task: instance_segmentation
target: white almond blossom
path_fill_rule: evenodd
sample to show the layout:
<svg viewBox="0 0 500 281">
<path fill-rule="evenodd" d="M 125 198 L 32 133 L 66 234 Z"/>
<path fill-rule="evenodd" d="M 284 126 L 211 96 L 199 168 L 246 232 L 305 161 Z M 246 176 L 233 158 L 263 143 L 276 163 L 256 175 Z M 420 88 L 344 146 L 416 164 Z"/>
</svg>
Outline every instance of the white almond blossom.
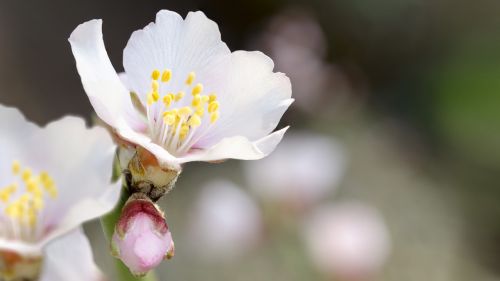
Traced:
<svg viewBox="0 0 500 281">
<path fill-rule="evenodd" d="M 383 219 L 377 210 L 359 202 L 350 201 L 322 206 L 316 209 L 307 220 L 303 228 L 306 248 L 314 265 L 325 274 L 336 277 L 335 280 L 371 280 L 376 274 L 380 272 L 390 253 L 390 236 Z"/>
<path fill-rule="evenodd" d="M 346 153 L 342 145 L 330 138 L 308 132 L 296 132 L 285 139 L 271 156 L 261 161 L 245 163 L 245 174 L 253 190 L 264 199 L 287 204 L 298 208 L 307 207 L 321 200 L 338 187 L 346 168 Z"/>
<path fill-rule="evenodd" d="M 273 72 L 274 64 L 270 58 L 259 52 L 231 51 L 222 40 L 217 24 L 210 20 L 201 12 L 190 12 L 185 19 L 175 12 L 164 10 L 157 13 L 155 22 L 133 33 L 123 53 L 124 74 L 118 75 L 107 56 L 102 36 L 102 20 L 92 20 L 78 26 L 71 35 L 69 39 L 84 88 L 98 116 L 111 127 L 118 137 L 131 145 L 144 148 L 157 158 L 159 166 L 165 169 L 179 169 L 181 164 L 190 161 L 213 161 L 230 158 L 250 160 L 262 158 L 271 152 L 280 141 L 287 128 L 272 133 L 284 112 L 293 101 L 289 79 L 282 73 Z"/>
<path fill-rule="evenodd" d="M 36 261 L 41 257 L 45 245 L 54 239 L 76 228 L 84 222 L 103 215 L 113 208 L 118 199 L 120 191 L 120 183 L 112 184 L 110 182 L 115 146 L 104 128 L 87 129 L 82 118 L 69 117 L 53 122 L 42 128 L 26 120 L 18 110 L 0 105 L 0 188 L 0 278 L 8 269 L 4 264 L 9 256 L 18 255 L 24 259 Z"/>
<path fill-rule="evenodd" d="M 189 233 L 190 242 L 193 252 L 196 252 L 198 256 L 208 261 L 229 261 L 243 255 L 257 245 L 261 237 L 263 229 L 262 215 L 260 210 L 255 201 L 242 189 L 230 181 L 222 180 L 217 180 L 206 184 L 201 189 L 190 216 Z"/>
</svg>

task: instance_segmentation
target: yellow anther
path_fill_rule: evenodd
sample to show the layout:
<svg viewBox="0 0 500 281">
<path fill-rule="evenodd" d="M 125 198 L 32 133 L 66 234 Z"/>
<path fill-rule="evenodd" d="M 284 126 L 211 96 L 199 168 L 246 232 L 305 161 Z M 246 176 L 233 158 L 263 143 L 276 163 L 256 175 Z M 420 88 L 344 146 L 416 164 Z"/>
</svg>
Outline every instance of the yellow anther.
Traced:
<svg viewBox="0 0 500 281">
<path fill-rule="evenodd" d="M 0 201 L 5 202 L 3 203 L 7 203 L 10 199 L 12 193 L 6 188 L 0 191 Z"/>
<path fill-rule="evenodd" d="M 200 83 L 198 83 L 192 90 L 192 94 L 193 96 L 196 95 L 200 94 L 203 90 L 203 85 Z"/>
<path fill-rule="evenodd" d="M 182 91 L 181 91 L 176 94 L 178 95 L 175 95 L 175 100 L 176 102 L 180 100 L 184 97 L 185 93 Z"/>
<path fill-rule="evenodd" d="M 190 72 L 188 75 L 188 76 L 185 83 L 188 85 L 190 85 L 194 82 L 195 76 L 195 72 Z"/>
<path fill-rule="evenodd" d="M 32 175 L 32 173 L 30 169 L 28 168 L 26 168 L 22 173 L 22 175 L 21 176 L 24 181 L 26 181 L 30 179 Z"/>
<path fill-rule="evenodd" d="M 6 207 L 5 212 L 8 216 L 15 219 L 20 218 L 22 211 L 22 206 L 17 202 L 13 202 Z"/>
<path fill-rule="evenodd" d="M 203 117 L 205 111 L 204 107 L 200 106 L 198 106 L 197 108 L 196 106 L 195 114 L 201 117 Z"/>
<path fill-rule="evenodd" d="M 153 71 L 151 77 L 153 80 L 158 80 L 160 76 L 160 71 L 156 69 L 154 70 Z"/>
<path fill-rule="evenodd" d="M 170 111 L 166 111 L 163 113 L 164 123 L 169 126 L 170 126 L 174 124 L 176 119 L 176 116 L 177 114 Z"/>
<path fill-rule="evenodd" d="M 168 107 L 169 107 L 172 101 L 172 96 L 169 94 L 163 97 L 163 102 L 167 108 Z"/>
<path fill-rule="evenodd" d="M 201 100 L 203 103 L 207 103 L 209 100 L 209 96 L 205 95 L 203 95 L 201 96 Z"/>
<path fill-rule="evenodd" d="M 201 119 L 197 114 L 193 114 L 190 118 L 188 122 L 188 125 L 192 127 L 197 127 L 201 125 Z"/>
<path fill-rule="evenodd" d="M 186 106 L 187 107 L 183 107 L 179 109 L 178 114 L 182 116 L 187 116 L 191 114 L 192 113 L 192 109 L 191 108 Z"/>
<path fill-rule="evenodd" d="M 51 180 L 51 179 L 48 173 L 44 171 L 42 171 L 39 175 L 39 177 L 42 183 L 46 182 L 50 180 Z"/>
<path fill-rule="evenodd" d="M 10 199 L 11 194 L 4 191 L 3 191 L 1 192 L 0 193 L 0 201 L 5 202 L 3 203 L 7 203 Z"/>
<path fill-rule="evenodd" d="M 35 210 L 39 210 L 43 209 L 44 206 L 44 202 L 42 197 L 40 196 L 39 198 L 38 196 L 33 198 L 33 206 Z"/>
<path fill-rule="evenodd" d="M 152 97 L 154 102 L 157 102 L 158 101 L 160 97 L 159 93 L 155 91 L 155 92 L 152 93 Z"/>
<path fill-rule="evenodd" d="M 209 101 L 208 102 L 210 103 L 216 100 L 217 97 L 216 94 L 210 94 L 209 97 Z"/>
<path fill-rule="evenodd" d="M 22 197 L 19 198 L 19 202 L 24 205 L 28 203 L 30 199 L 30 195 L 27 193 L 24 194 L 20 196 Z"/>
<path fill-rule="evenodd" d="M 165 70 L 164 71 L 162 75 L 161 80 L 161 81 L 165 83 L 169 81 L 170 81 L 172 75 L 172 71 L 168 69 L 167 69 Z"/>
<path fill-rule="evenodd" d="M 15 160 L 17 161 L 13 161 L 12 168 L 12 173 L 15 175 L 19 174 L 19 173 L 21 169 L 21 167 L 19 161 Z"/>
<path fill-rule="evenodd" d="M 195 95 L 193 98 L 192 102 L 192 106 L 194 107 L 198 107 L 201 103 L 201 99 L 200 95 Z"/>
<path fill-rule="evenodd" d="M 181 127 L 179 134 L 180 139 L 185 139 L 185 138 L 189 132 L 189 126 L 187 124 L 183 124 Z"/>
<path fill-rule="evenodd" d="M 159 90 L 159 82 L 157 80 L 153 80 L 152 83 L 152 91 L 154 92 L 158 92 Z"/>
<path fill-rule="evenodd" d="M 213 113 L 219 109 L 219 103 L 216 101 L 211 102 L 208 106 L 208 111 L 209 113 Z"/>
<path fill-rule="evenodd" d="M 31 178 L 26 181 L 26 188 L 28 192 L 34 193 L 37 191 L 35 190 L 40 190 L 38 184 L 38 183 L 35 179 Z"/>
<path fill-rule="evenodd" d="M 147 103 L 149 106 L 153 104 L 154 102 L 153 93 L 149 93 L 147 96 Z"/>
<path fill-rule="evenodd" d="M 212 123 L 212 124 L 216 122 L 219 118 L 219 111 L 214 111 L 216 112 L 211 113 L 210 118 L 210 123 Z"/>
</svg>

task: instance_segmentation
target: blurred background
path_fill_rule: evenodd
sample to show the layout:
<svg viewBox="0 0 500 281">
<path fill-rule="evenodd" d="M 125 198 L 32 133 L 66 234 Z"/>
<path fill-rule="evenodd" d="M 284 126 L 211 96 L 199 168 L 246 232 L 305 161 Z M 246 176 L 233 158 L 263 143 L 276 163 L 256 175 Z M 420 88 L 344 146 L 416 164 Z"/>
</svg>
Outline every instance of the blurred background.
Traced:
<svg viewBox="0 0 500 281">
<path fill-rule="evenodd" d="M 493 0 L 466 1 L 462 0 L 298 0 L 294 1 L 260 0 L 237 2 L 227 0 L 113 1 L 0 1 L 0 103 L 21 108 L 28 118 L 42 124 L 69 114 L 86 117 L 90 124 L 93 111 L 81 85 L 67 39 L 76 25 L 93 18 L 103 18 L 106 47 L 116 69 L 122 71 L 122 52 L 131 33 L 153 21 L 157 11 L 165 7 L 183 15 L 192 10 L 202 10 L 219 25 L 223 39 L 231 49 L 261 50 L 274 59 L 277 70 L 287 73 L 292 82 L 295 101 L 278 126 L 292 125 L 279 149 L 265 160 L 248 163 L 230 161 L 220 164 L 188 164 L 174 191 L 161 201 L 176 243 L 176 258 L 162 264 L 158 272 L 161 280 L 321 280 L 360 281 L 383 280 L 500 280 L 500 121 L 500 2 Z M 112 262 L 98 222 L 85 225 L 98 263 L 113 281 Z"/>
</svg>

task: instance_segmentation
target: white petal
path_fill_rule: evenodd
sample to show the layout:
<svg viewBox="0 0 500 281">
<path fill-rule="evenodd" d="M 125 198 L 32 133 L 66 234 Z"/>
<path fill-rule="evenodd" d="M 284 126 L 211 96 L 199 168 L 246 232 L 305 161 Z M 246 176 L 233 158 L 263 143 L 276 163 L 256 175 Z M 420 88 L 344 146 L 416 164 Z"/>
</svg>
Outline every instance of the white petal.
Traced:
<svg viewBox="0 0 500 281">
<path fill-rule="evenodd" d="M 19 157 L 26 154 L 24 142 L 32 137 L 33 134 L 38 130 L 38 126 L 34 123 L 28 122 L 19 110 L 15 108 L 7 107 L 0 105 L 0 130 L 0 188 L 11 183 L 12 183 L 12 176 L 10 168 L 12 164 L 13 160 L 20 160 Z"/>
<path fill-rule="evenodd" d="M 48 245 L 44 255 L 44 265 L 40 281 L 93 281 L 104 280 L 103 275 L 95 264 L 94 261 L 89 241 L 81 229 L 78 229 L 56 240 Z"/>
<path fill-rule="evenodd" d="M 46 198 L 45 207 L 42 211 L 39 226 L 44 234 L 38 241 L 27 243 L 23 241 L 13 241 L 0 237 L 0 248 L 10 249 L 32 255 L 38 255 L 43 247 L 51 240 L 77 227 L 84 222 L 102 216 L 113 208 L 119 197 L 120 183 L 111 184 L 112 165 L 115 152 L 115 146 L 107 131 L 103 128 L 97 128 L 87 129 L 82 118 L 68 117 L 52 122 L 44 128 L 34 127 L 29 137 L 18 139 L 15 133 L 6 132 L 2 139 L 11 139 L 11 146 L 3 148 L 9 151 L 18 151 L 23 153 L 9 154 L 13 158 L 6 161 L 19 160 L 21 165 L 30 167 L 35 174 L 45 170 L 53 178 L 58 189 L 58 197 L 54 199 Z M 29 123 L 19 123 L 20 131 L 25 126 L 33 126 Z M 9 165 L 6 172 L 10 172 L 10 163 Z M 5 166 L 1 170 L 5 174 Z M 5 112 L 0 109 L 0 115 Z M 16 113 L 19 119 L 20 114 Z"/>
<path fill-rule="evenodd" d="M 49 233 L 40 243 L 43 244 L 91 219 L 97 218 L 110 211 L 118 201 L 120 190 L 120 182 L 112 184 L 110 182 L 112 171 L 113 160 L 115 156 L 115 146 L 109 134 L 105 129 L 97 127 L 87 129 L 84 122 L 81 118 L 67 117 L 58 121 L 50 123 L 33 138 L 40 148 L 32 151 L 31 156 L 33 160 L 44 159 L 43 166 L 53 177 L 58 187 L 58 198 L 53 202 L 47 202 L 47 208 L 44 212 L 45 220 L 56 224 L 56 228 Z"/>
<path fill-rule="evenodd" d="M 161 71 L 165 69 L 172 69 L 172 79 L 167 86 L 176 91 L 181 90 L 189 72 L 196 71 L 196 80 L 202 82 L 210 87 L 210 77 L 220 77 L 220 63 L 226 59 L 230 52 L 225 43 L 221 41 L 221 36 L 217 24 L 209 19 L 201 12 L 190 12 L 184 21 L 178 13 L 164 10 L 157 13 L 156 22 L 150 24 L 143 29 L 133 33 L 124 51 L 123 64 L 133 90 L 139 94 L 142 100 L 151 89 L 151 72 L 156 69 Z"/>
<path fill-rule="evenodd" d="M 109 59 L 104 45 L 102 33 L 102 20 L 91 20 L 80 25 L 74 30 L 69 39 L 76 62 L 77 68 L 82 80 L 83 85 L 88 97 L 98 116 L 110 126 L 115 127 L 117 121 L 121 118 L 125 119 L 129 125 L 136 129 L 140 129 L 144 127 L 144 123 L 132 106 L 130 99 L 130 93 L 121 82 Z"/>
<path fill-rule="evenodd" d="M 223 139 L 218 143 L 208 149 L 191 152 L 187 156 L 178 159 L 180 163 L 195 161 L 214 161 L 228 159 L 255 160 L 261 159 L 273 151 L 282 138 L 288 127 L 286 127 L 254 142 L 252 142 L 246 138 L 241 136 L 232 137 Z"/>
<path fill-rule="evenodd" d="M 220 104 L 220 118 L 203 138 L 195 146 L 200 147 L 207 147 L 214 144 L 224 137 L 233 136 L 243 136 L 253 141 L 266 136 L 274 130 L 283 114 L 292 102 L 291 95 L 291 85 L 289 79 L 284 73 L 273 73 L 274 64 L 271 59 L 260 52 L 252 52 L 239 51 L 232 53 L 230 62 L 231 66 L 227 73 L 225 84 L 217 97 Z"/>
</svg>

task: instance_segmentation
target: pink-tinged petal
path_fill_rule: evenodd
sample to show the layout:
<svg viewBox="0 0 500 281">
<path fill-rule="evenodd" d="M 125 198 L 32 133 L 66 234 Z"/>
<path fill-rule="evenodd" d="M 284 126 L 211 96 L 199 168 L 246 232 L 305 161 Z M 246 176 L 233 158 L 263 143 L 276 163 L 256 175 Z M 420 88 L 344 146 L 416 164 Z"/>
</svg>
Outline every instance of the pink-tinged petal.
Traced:
<svg viewBox="0 0 500 281">
<path fill-rule="evenodd" d="M 128 125 L 136 129 L 144 127 L 144 121 L 138 113 L 133 107 L 130 98 L 130 92 L 125 88 L 110 61 L 105 48 L 102 32 L 102 20 L 91 20 L 80 25 L 74 30 L 69 39 L 76 62 L 77 68 L 81 78 L 82 83 L 91 103 L 99 117 L 112 127 L 116 127 L 118 120 L 125 119 Z"/>
<path fill-rule="evenodd" d="M 171 258 L 174 253 L 174 245 L 171 234 L 166 223 L 164 216 L 154 204 L 148 199 L 131 199 L 125 206 L 115 229 L 112 240 L 113 255 L 121 259 L 134 275 L 140 276 L 144 275 L 152 269 L 159 265 L 164 258 Z"/>
<path fill-rule="evenodd" d="M 327 274 L 340 280 L 371 280 L 382 268 L 390 252 L 390 236 L 383 219 L 377 210 L 358 202 L 339 202 L 335 205 L 327 205 L 317 208 L 307 220 L 303 229 L 307 249 L 312 261 L 317 268 Z"/>
<path fill-rule="evenodd" d="M 252 160 L 257 160 L 265 157 L 272 152 L 281 140 L 289 127 L 286 127 L 256 141 L 252 142 L 246 138 L 241 136 L 232 137 L 223 139 L 218 143 L 207 149 L 191 151 L 188 155 L 179 159 L 180 163 L 195 161 L 215 161 L 229 159 Z"/>
<path fill-rule="evenodd" d="M 299 211 L 303 211 L 335 190 L 341 180 L 346 168 L 347 156 L 341 144 L 328 137 L 314 134 L 310 132 L 296 132 L 288 136 L 273 153 L 270 157 L 257 162 L 247 162 L 244 166 L 247 177 L 251 187 L 264 199 L 278 202 Z M 263 183 L 262 178 L 267 179 Z"/>
</svg>

